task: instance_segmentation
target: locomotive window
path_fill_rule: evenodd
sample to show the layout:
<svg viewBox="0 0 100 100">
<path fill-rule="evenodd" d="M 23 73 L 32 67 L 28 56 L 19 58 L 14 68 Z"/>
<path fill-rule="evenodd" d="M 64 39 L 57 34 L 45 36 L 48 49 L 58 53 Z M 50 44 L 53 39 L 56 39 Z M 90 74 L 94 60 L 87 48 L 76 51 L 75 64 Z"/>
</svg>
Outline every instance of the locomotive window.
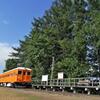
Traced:
<svg viewBox="0 0 100 100">
<path fill-rule="evenodd" d="M 27 75 L 30 75 L 30 72 L 27 72 Z"/>
<path fill-rule="evenodd" d="M 22 74 L 22 71 L 18 71 L 18 74 Z"/>
<path fill-rule="evenodd" d="M 22 74 L 25 75 L 25 72 Z"/>
</svg>

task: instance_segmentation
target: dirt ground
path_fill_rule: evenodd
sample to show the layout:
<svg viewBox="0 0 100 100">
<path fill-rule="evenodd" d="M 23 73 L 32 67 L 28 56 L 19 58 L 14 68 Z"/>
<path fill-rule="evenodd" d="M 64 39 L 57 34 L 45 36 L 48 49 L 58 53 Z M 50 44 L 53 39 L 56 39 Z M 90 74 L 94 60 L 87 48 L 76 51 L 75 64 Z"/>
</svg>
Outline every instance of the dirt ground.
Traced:
<svg viewBox="0 0 100 100">
<path fill-rule="evenodd" d="M 0 100 L 100 100 L 100 96 L 93 95 L 87 96 L 89 95 L 79 94 L 67 93 L 63 95 L 64 94 L 59 93 L 61 94 L 53 93 L 49 93 L 45 91 L 46 92 L 34 91 L 30 89 L 17 89 L 5 88 L 1 88 L 0 86 Z M 5 99 L 1 99 L 4 97 L 5 95 Z M 7 92 L 8 91 L 10 92 Z M 8 98 L 10 99 L 7 99 Z"/>
</svg>

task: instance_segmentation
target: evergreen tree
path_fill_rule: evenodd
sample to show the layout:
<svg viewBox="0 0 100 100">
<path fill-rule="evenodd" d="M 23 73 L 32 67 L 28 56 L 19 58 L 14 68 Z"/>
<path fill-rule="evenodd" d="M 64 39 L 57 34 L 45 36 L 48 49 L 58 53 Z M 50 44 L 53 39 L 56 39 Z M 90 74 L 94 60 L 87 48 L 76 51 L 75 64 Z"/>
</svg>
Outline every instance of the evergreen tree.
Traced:
<svg viewBox="0 0 100 100">
<path fill-rule="evenodd" d="M 62 71 L 65 73 L 66 77 L 79 77 L 86 76 L 86 71 L 87 73 L 92 65 L 95 71 L 98 67 L 99 69 L 100 61 L 100 55 L 99 57 L 100 51 L 100 38 L 99 40 L 100 34 L 100 27 L 99 29 L 100 23 L 100 0 L 55 0 L 52 5 L 50 9 L 46 11 L 43 17 L 35 19 L 32 23 L 32 30 L 28 36 L 25 36 L 25 39 L 20 41 L 20 47 L 18 48 L 12 48 L 18 53 L 12 53 L 12 56 L 17 57 L 18 57 L 20 62 L 26 67 L 30 67 L 31 65 L 33 72 L 33 77 L 38 78 L 42 78 L 40 77 L 44 74 L 51 74 L 51 70 L 52 60 L 53 56 L 55 58 L 55 62 L 53 78 L 57 77 L 57 73 Z M 94 66 L 97 65 L 97 67 Z"/>
</svg>

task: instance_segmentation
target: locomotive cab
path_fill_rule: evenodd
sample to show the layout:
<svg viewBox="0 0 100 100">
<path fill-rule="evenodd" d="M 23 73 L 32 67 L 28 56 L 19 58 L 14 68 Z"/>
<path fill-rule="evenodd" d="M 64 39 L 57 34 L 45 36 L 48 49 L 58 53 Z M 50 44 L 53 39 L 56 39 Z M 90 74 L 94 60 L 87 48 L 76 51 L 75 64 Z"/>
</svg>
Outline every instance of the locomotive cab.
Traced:
<svg viewBox="0 0 100 100">
<path fill-rule="evenodd" d="M 20 84 L 28 86 L 30 85 L 32 80 L 31 79 L 31 71 L 32 73 L 31 69 L 27 68 L 23 68 L 25 69 L 19 69 L 18 71 L 17 80 L 17 84 L 18 84 L 22 85 Z"/>
</svg>

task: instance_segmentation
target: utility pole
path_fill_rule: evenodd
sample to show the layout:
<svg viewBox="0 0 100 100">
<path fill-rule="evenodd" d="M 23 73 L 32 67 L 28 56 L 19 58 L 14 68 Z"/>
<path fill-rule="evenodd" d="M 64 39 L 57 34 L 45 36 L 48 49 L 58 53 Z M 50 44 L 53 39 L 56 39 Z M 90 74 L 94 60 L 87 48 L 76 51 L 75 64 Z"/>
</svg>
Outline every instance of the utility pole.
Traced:
<svg viewBox="0 0 100 100">
<path fill-rule="evenodd" d="M 51 75 L 50 79 L 52 80 L 53 79 L 53 75 L 54 67 L 55 59 L 53 55 L 52 60 L 51 71 Z"/>
</svg>

